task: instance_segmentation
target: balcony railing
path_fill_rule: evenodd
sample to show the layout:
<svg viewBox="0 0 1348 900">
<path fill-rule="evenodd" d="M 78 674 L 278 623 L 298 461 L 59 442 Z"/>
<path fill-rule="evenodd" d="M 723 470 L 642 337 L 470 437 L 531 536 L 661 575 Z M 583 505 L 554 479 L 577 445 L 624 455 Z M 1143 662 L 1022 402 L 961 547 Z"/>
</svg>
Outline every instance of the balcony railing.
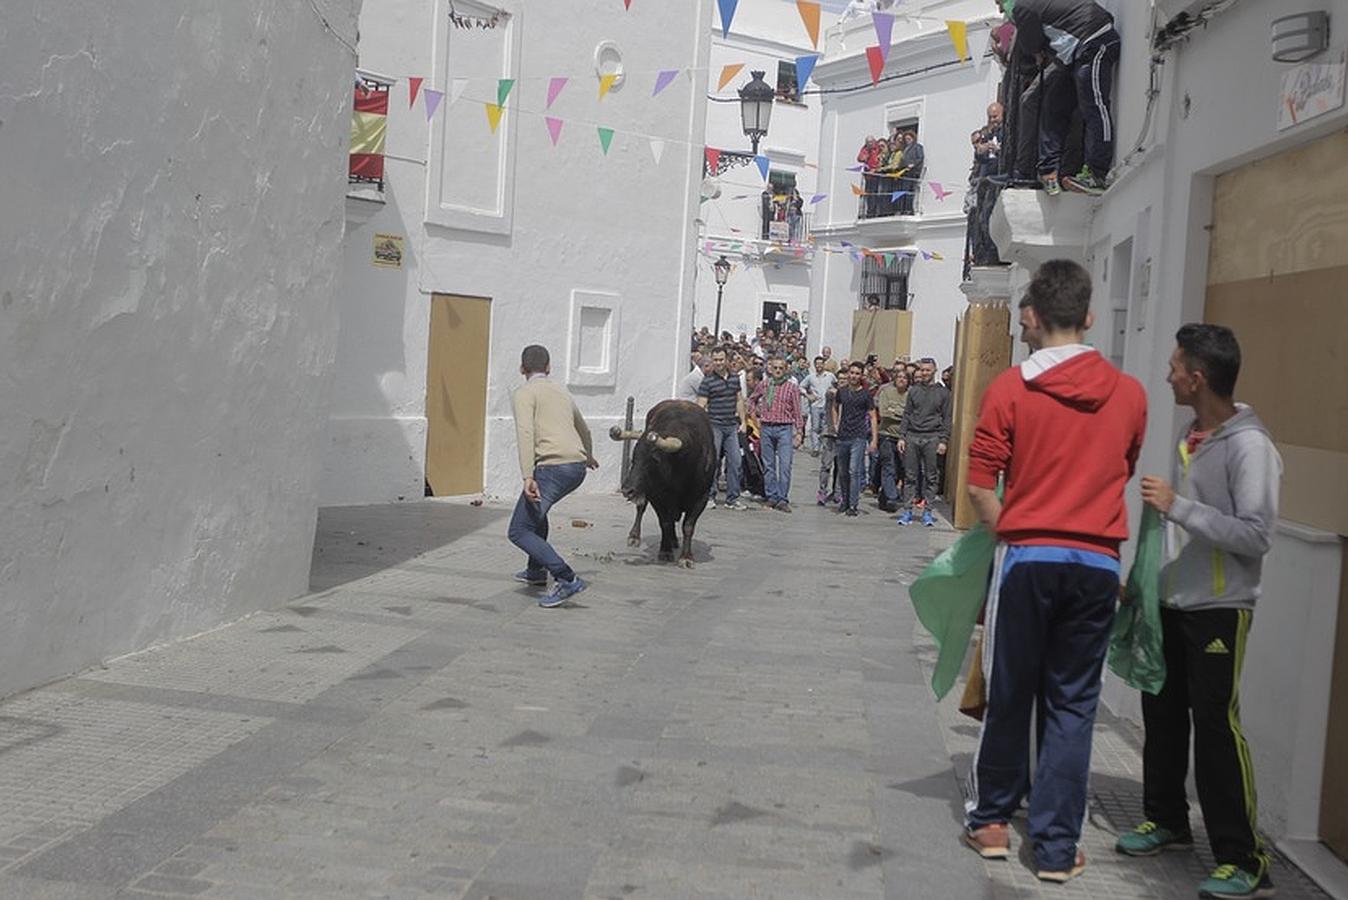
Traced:
<svg viewBox="0 0 1348 900">
<path fill-rule="evenodd" d="M 811 214 L 805 211 L 794 215 L 783 201 L 764 199 L 763 203 L 760 239 L 777 244 L 790 245 L 802 245 L 809 241 L 811 233 Z"/>
<path fill-rule="evenodd" d="M 868 174 L 864 176 L 864 193 L 858 199 L 858 220 L 921 215 L 921 178 L 895 177 Z"/>
</svg>

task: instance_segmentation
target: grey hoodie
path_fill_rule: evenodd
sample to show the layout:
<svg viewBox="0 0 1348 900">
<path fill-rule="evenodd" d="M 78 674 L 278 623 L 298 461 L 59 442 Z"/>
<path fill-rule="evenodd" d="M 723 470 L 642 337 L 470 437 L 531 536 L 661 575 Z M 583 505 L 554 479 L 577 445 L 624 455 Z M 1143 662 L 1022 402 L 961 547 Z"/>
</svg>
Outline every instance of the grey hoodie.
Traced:
<svg viewBox="0 0 1348 900">
<path fill-rule="evenodd" d="M 1176 498 L 1167 519 L 1165 539 L 1165 563 L 1160 574 L 1163 605 L 1186 610 L 1214 608 L 1253 609 L 1260 592 L 1262 561 L 1270 546 L 1277 519 L 1282 461 L 1267 430 L 1248 405 L 1237 404 L 1237 414 L 1215 429 L 1190 458 L 1185 440 L 1181 439 L 1175 467 Z"/>
</svg>

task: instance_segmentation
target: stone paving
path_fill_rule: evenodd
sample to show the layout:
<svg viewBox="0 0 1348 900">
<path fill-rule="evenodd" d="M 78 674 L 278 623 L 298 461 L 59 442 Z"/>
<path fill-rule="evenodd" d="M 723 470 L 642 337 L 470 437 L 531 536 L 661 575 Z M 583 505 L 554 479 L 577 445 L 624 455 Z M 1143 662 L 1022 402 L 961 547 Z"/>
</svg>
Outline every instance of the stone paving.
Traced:
<svg viewBox="0 0 1348 900">
<path fill-rule="evenodd" d="M 879 513 L 844 519 L 809 503 L 812 462 L 799 464 L 796 513 L 708 511 L 696 542 L 697 569 L 686 571 L 654 562 L 653 518 L 642 549 L 624 546 L 632 509 L 615 496 L 571 497 L 553 513 L 553 538 L 593 586 L 566 609 L 540 610 L 536 593 L 509 580 L 521 562 L 503 538 L 508 506 L 435 502 L 322 511 L 311 596 L 183 642 L 128 657 L 0 704 L 0 894 L 4 898 L 222 897 L 263 898 L 861 898 L 1188 897 L 1210 863 L 1203 851 L 1137 862 L 1112 854 L 1113 835 L 1140 817 L 1138 738 L 1123 722 L 1098 725 L 1085 876 L 1064 887 L 1042 886 L 1021 859 L 986 865 L 958 842 L 962 785 L 978 731 L 948 700 L 937 705 L 926 687 L 933 650 L 906 601 L 905 586 L 955 534 L 946 527 L 901 529 Z M 1303 876 L 1280 861 L 1273 874 L 1284 898 L 1321 897 Z"/>
</svg>

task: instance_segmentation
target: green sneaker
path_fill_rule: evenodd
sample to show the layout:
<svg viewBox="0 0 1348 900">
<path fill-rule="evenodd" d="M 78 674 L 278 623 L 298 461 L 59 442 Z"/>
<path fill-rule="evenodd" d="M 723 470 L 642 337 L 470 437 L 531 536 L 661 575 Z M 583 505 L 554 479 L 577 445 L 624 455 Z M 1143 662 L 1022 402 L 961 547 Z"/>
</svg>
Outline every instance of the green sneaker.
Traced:
<svg viewBox="0 0 1348 900">
<path fill-rule="evenodd" d="M 1209 878 L 1201 883 L 1198 890 L 1199 896 L 1205 898 L 1262 898 L 1275 896 L 1275 889 L 1267 874 L 1261 878 L 1251 874 L 1234 865 L 1226 864 L 1217 867 Z"/>
<path fill-rule="evenodd" d="M 1181 834 L 1162 827 L 1151 821 L 1146 821 L 1131 831 L 1120 835 L 1116 843 L 1116 851 L 1126 855 L 1140 857 L 1156 855 L 1164 850 L 1191 850 L 1193 846 L 1192 835 Z"/>
</svg>

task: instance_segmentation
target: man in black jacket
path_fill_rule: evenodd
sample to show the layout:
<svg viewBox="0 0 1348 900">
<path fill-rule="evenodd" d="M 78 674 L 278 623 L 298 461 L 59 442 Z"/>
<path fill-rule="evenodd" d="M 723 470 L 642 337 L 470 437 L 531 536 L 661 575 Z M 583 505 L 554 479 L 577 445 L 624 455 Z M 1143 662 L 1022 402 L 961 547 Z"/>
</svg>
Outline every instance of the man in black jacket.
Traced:
<svg viewBox="0 0 1348 900">
<path fill-rule="evenodd" d="M 1038 162 L 1039 178 L 1050 195 L 1060 191 L 1059 167 L 1073 111 L 1079 108 L 1085 124 L 1085 165 L 1079 174 L 1061 178 L 1061 187 L 1092 194 L 1104 193 L 1114 154 L 1114 124 L 1110 104 L 1121 43 L 1112 15 L 1092 0 L 998 0 L 999 7 L 1016 24 L 1016 52 L 1025 57 L 1037 57 L 1043 61 L 1055 60 L 1059 64 L 1044 74 Z"/>
<path fill-rule="evenodd" d="M 936 524 L 931 505 L 936 496 L 938 483 L 938 458 L 947 452 L 951 429 L 951 406 L 949 389 L 935 382 L 936 362 L 930 357 L 920 360 L 915 383 L 909 387 L 900 427 L 902 436 L 896 446 L 903 457 L 905 476 L 914 486 L 914 504 L 923 507 L 922 524 L 929 527 Z M 911 506 L 896 519 L 901 526 L 911 524 L 914 512 Z"/>
</svg>

